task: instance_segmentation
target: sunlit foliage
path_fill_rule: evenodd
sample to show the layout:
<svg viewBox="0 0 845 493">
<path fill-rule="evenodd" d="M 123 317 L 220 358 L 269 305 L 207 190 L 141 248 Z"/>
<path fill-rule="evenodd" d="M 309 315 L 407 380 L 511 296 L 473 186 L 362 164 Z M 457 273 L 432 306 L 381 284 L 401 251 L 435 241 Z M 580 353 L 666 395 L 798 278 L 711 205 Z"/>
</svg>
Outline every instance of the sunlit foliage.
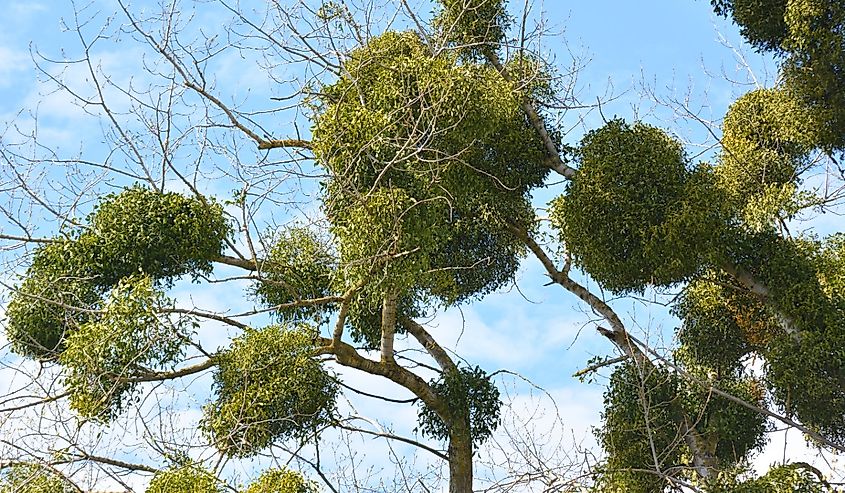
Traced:
<svg viewBox="0 0 845 493">
<path fill-rule="evenodd" d="M 227 350 L 218 356 L 214 387 L 215 399 L 206 406 L 203 428 L 220 450 L 235 456 L 251 456 L 270 446 L 277 440 L 292 439 L 305 440 L 315 435 L 332 420 L 337 392 L 337 384 L 334 378 L 324 370 L 314 354 L 316 332 L 307 326 L 284 327 L 274 325 L 259 329 L 249 329 L 240 337 L 235 339 Z"/>
<path fill-rule="evenodd" d="M 299 473 L 285 469 L 269 469 L 262 473 L 260 477 L 249 485 L 244 491 L 244 493 L 316 493 L 319 491 L 315 483 L 307 480 Z"/>
<path fill-rule="evenodd" d="M 0 493 L 79 493 L 79 489 L 65 478 L 50 468 L 41 465 L 20 463 L 12 465 L 0 471 Z"/>
<path fill-rule="evenodd" d="M 630 125 L 621 120 L 613 120 L 601 128 L 590 132 L 581 141 L 577 154 L 580 166 L 576 175 L 567 185 L 567 193 L 553 203 L 552 221 L 559 229 L 573 260 L 606 288 L 615 292 L 640 291 L 648 284 L 669 285 L 688 279 L 700 271 L 702 264 L 712 250 L 722 227 L 717 195 L 707 168 L 691 168 L 680 144 L 657 128 L 639 123 Z"/>
</svg>

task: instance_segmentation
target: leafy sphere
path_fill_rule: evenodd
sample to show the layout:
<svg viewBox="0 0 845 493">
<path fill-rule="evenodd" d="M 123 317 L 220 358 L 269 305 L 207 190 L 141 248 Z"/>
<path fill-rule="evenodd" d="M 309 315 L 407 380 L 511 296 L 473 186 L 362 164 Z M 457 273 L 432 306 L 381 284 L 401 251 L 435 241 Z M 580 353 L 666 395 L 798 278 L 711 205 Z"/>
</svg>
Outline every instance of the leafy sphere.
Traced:
<svg viewBox="0 0 845 493">
<path fill-rule="evenodd" d="M 630 125 L 620 120 L 613 120 L 600 129 L 589 132 L 582 140 L 579 151 L 580 166 L 575 176 L 567 185 L 566 194 L 552 203 L 552 220 L 559 230 L 573 259 L 604 287 L 615 292 L 640 291 L 648 284 L 668 285 L 685 280 L 697 273 L 711 251 L 722 222 L 708 170 L 689 171 L 682 146 L 657 128 L 641 123 Z"/>
<path fill-rule="evenodd" d="M 272 307 L 292 303 L 299 301 L 325 297 L 334 294 L 332 284 L 336 267 L 336 262 L 327 244 L 313 232 L 305 228 L 297 227 L 285 231 L 277 236 L 261 267 L 262 278 L 255 290 L 255 294 L 267 305 Z M 326 315 L 327 308 L 324 304 L 315 306 L 301 306 L 278 308 L 275 312 L 281 321 L 321 321 Z"/>
<path fill-rule="evenodd" d="M 153 477 L 145 493 L 222 493 L 226 491 L 221 483 L 212 473 L 191 462 L 168 469 L 157 472 Z"/>
<path fill-rule="evenodd" d="M 489 293 L 512 280 L 524 248 L 507 231 L 508 224 L 529 225 L 534 219 L 528 192 L 542 184 L 550 169 L 543 165 L 545 151 L 542 142 L 520 109 L 527 89 L 505 81 L 497 71 L 483 64 L 463 63 L 447 51 L 436 55 L 413 33 L 390 33 L 371 40 L 366 46 L 352 52 L 344 66 L 348 75 L 323 88 L 313 130 L 313 150 L 318 162 L 329 170 L 331 177 L 325 185 L 324 207 L 337 241 L 345 282 L 353 285 L 364 279 L 381 285 L 381 292 L 414 290 L 449 305 Z"/>
<path fill-rule="evenodd" d="M 251 484 L 243 493 L 317 493 L 318 491 L 316 484 L 307 480 L 300 473 L 286 469 L 277 469 L 273 468 L 263 472 L 257 480 Z"/>
<path fill-rule="evenodd" d="M 432 389 L 443 398 L 456 420 L 464 416 L 469 418 L 470 434 L 475 445 L 478 446 L 484 443 L 498 427 L 500 412 L 499 392 L 489 376 L 479 367 L 473 368 L 460 368 L 458 374 L 450 373 L 431 383 Z M 423 433 L 436 439 L 445 440 L 449 439 L 449 427 L 435 412 L 423 404 L 418 413 L 419 424 Z"/>
<path fill-rule="evenodd" d="M 287 328 L 276 326 L 269 326 L 262 329 L 249 329 L 240 337 L 234 340 L 230 348 L 217 357 L 218 368 L 214 378 L 216 399 L 206 406 L 203 429 L 212 438 L 219 449 L 230 455 L 241 457 L 253 455 L 268 447 L 277 439 L 306 439 L 332 420 L 337 392 L 337 384 L 334 378 L 325 371 L 314 355 L 316 331 L 306 326 Z"/>
</svg>

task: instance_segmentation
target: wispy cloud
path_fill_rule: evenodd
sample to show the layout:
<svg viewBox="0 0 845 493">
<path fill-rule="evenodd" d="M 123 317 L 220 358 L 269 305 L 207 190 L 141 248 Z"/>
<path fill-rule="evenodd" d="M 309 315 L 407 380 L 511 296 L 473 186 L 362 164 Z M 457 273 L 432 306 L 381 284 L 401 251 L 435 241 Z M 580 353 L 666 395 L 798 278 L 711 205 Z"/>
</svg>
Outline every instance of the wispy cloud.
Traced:
<svg viewBox="0 0 845 493">
<path fill-rule="evenodd" d="M 6 46 L 0 46 L 0 88 L 10 87 L 17 82 L 17 74 L 26 70 L 29 66 L 29 57 L 25 52 Z"/>
</svg>

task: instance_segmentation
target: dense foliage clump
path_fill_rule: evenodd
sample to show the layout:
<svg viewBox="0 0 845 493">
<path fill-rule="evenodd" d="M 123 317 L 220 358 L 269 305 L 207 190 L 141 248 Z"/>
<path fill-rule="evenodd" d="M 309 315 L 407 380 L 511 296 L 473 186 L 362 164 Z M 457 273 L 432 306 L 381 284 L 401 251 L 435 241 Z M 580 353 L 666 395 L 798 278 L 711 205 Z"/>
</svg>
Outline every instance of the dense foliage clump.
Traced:
<svg viewBox="0 0 845 493">
<path fill-rule="evenodd" d="M 505 39 L 505 33 L 511 21 L 506 9 L 506 2 L 502 0 L 439 0 L 440 11 L 434 21 L 434 25 L 441 31 L 446 40 L 456 47 L 459 51 L 473 57 L 483 56 L 485 52 L 496 50 Z"/>
<path fill-rule="evenodd" d="M 5 332 L 11 343 L 12 350 L 24 357 L 53 360 L 64 350 L 66 336 L 91 319 L 101 303 L 101 291 L 93 281 L 91 275 L 75 272 L 76 268 L 64 265 L 67 259 L 73 266 L 76 249 L 72 242 L 64 239 L 36 249 L 32 266 L 28 269 L 26 276 L 13 295 L 6 312 L 7 320 Z"/>
<path fill-rule="evenodd" d="M 298 302 L 326 297 L 334 294 L 332 286 L 337 268 L 336 261 L 328 245 L 312 231 L 301 227 L 295 227 L 285 231 L 277 236 L 267 254 L 261 269 L 262 278 L 255 289 L 256 294 L 267 306 L 276 307 L 274 311 L 281 321 L 302 321 L 309 320 L 320 322 L 327 316 L 328 308 L 326 304 L 296 306 Z"/>
<path fill-rule="evenodd" d="M 788 27 L 784 18 L 789 0 L 710 0 L 717 14 L 728 17 L 732 17 L 739 26 L 741 34 L 755 47 L 762 50 L 779 50 L 788 33 Z"/>
<path fill-rule="evenodd" d="M 760 300 L 747 292 L 727 286 L 728 278 L 700 278 L 687 286 L 672 311 L 681 319 L 682 324 L 678 331 L 678 338 L 685 353 L 696 364 L 711 368 L 719 375 L 735 374 L 744 368 L 744 358 L 754 351 L 759 351 L 777 334 L 782 330 L 777 320 Z"/>
<path fill-rule="evenodd" d="M 174 193 L 162 193 L 136 186 L 119 193 L 106 196 L 89 216 L 87 228 L 72 231 L 38 248 L 20 286 L 15 292 L 9 305 L 7 333 L 15 351 L 28 357 L 54 359 L 63 351 L 66 338 L 85 323 L 95 321 L 104 295 L 126 278 L 138 275 L 146 276 L 156 284 L 171 284 L 175 278 L 187 274 L 198 275 L 210 272 L 212 260 L 220 256 L 229 229 L 220 206 L 205 199 L 190 198 Z"/>
<path fill-rule="evenodd" d="M 274 469 L 265 470 L 257 480 L 250 484 L 243 493 L 317 493 L 318 491 L 316 484 L 307 480 L 300 474 L 294 471 L 286 469 Z"/>
<path fill-rule="evenodd" d="M 58 360 L 66 371 L 65 384 L 71 393 L 70 406 L 81 416 L 109 421 L 121 411 L 137 384 L 131 381 L 131 376 L 175 364 L 187 340 L 187 327 L 183 321 L 172 321 L 159 313 L 172 304 L 162 294 L 154 289 L 152 279 L 146 275 L 123 278 L 112 290 L 96 318 L 81 325 L 66 338 L 66 346 Z"/>
<path fill-rule="evenodd" d="M 626 362 L 614 371 L 604 397 L 603 428 L 597 432 L 601 445 L 607 453 L 607 460 L 600 471 L 596 483 L 597 491 L 614 488 L 635 493 L 647 493 L 663 490 L 667 479 L 650 471 L 664 471 L 680 462 L 680 458 L 684 451 L 681 430 L 674 418 L 679 412 L 679 404 L 676 400 L 678 383 L 675 376 L 659 368 L 641 368 Z"/>
<path fill-rule="evenodd" d="M 760 89 L 745 94 L 731 105 L 723 122 L 722 155 L 717 169 L 721 184 L 736 201 L 746 201 L 764 192 L 767 185 L 783 185 L 795 182 L 799 174 L 808 166 L 809 154 L 817 145 L 818 124 L 812 111 L 783 89 Z"/>
<path fill-rule="evenodd" d="M 706 388 L 665 369 L 653 366 L 640 368 L 628 361 L 615 369 L 605 395 L 604 426 L 596 432 L 608 456 L 598 475 L 597 491 L 608 491 L 601 488 L 617 488 L 621 491 L 645 492 L 662 491 L 667 484 L 667 476 L 685 476 L 690 472 L 681 465 L 691 454 L 687 440 L 692 435 L 700 452 L 713 459 L 709 466 L 727 470 L 743 462 L 747 454 L 765 446 L 766 418 L 755 411 L 709 392 Z M 763 385 L 753 379 L 729 375 L 714 379 L 714 385 L 747 402 L 761 405 L 764 398 Z M 687 359 L 687 370 L 698 374 L 698 378 L 707 380 L 706 370 Z M 695 416 L 695 422 L 689 420 L 688 416 Z"/>
<path fill-rule="evenodd" d="M 490 377 L 480 367 L 470 368 L 459 368 L 457 375 L 453 372 L 443 374 L 439 379 L 432 381 L 431 387 L 447 404 L 453 416 L 467 416 L 471 437 L 476 446 L 483 444 L 498 427 L 501 403 L 498 390 Z M 419 410 L 418 417 L 420 429 L 423 433 L 436 439 L 445 440 L 449 438 L 450 428 L 435 412 L 423 404 Z"/>
<path fill-rule="evenodd" d="M 522 113 L 523 88 L 504 80 L 495 69 L 482 64 L 462 63 L 451 53 L 433 54 L 416 34 L 388 32 L 351 53 L 344 65 L 347 75 L 322 90 L 320 111 L 315 119 L 313 147 L 316 158 L 332 174 L 325 186 L 324 206 L 336 239 L 345 282 L 354 285 L 367 278 L 373 306 L 388 292 L 405 299 L 433 298 L 449 306 L 486 294 L 512 280 L 524 248 L 509 232 L 509 225 L 530 226 L 534 216 L 529 197 L 530 190 L 543 184 L 549 170 L 543 163 L 546 154 L 541 140 Z"/>
<path fill-rule="evenodd" d="M 101 262 L 91 267 L 99 274 L 99 284 L 111 285 L 122 278 L 140 271 L 157 280 L 169 281 L 185 274 L 199 275 L 211 272 L 211 262 L 220 256 L 229 228 L 220 205 L 205 198 L 187 197 L 174 192 L 161 193 L 136 185 L 117 194 L 110 194 L 103 199 L 88 218 L 90 228 L 83 235 L 92 235 L 96 240 L 97 259 Z"/>
<path fill-rule="evenodd" d="M 333 419 L 337 387 L 335 379 L 323 369 L 320 362 L 314 358 L 316 331 L 307 326 L 285 327 L 272 325 L 261 329 L 249 329 L 240 337 L 235 339 L 227 350 L 217 356 L 217 368 L 214 378 L 215 400 L 206 406 L 203 429 L 212 439 L 218 448 L 230 455 L 241 457 L 254 455 L 281 439 L 295 439 L 304 440 L 312 436 Z"/>
<path fill-rule="evenodd" d="M 838 0 L 710 0 L 718 14 L 732 17 L 748 41 L 758 49 L 771 52 L 779 57 L 783 79 L 783 88 L 813 112 L 814 117 L 820 124 L 816 133 L 818 146 L 829 152 L 845 150 L 845 67 L 845 34 L 842 27 L 845 23 L 845 6 Z"/>
<path fill-rule="evenodd" d="M 36 464 L 28 464 L 20 463 L 6 467 L 0 471 L 0 493 L 77 493 L 81 490 L 55 471 L 48 467 Z"/>
<path fill-rule="evenodd" d="M 613 120 L 601 128 L 590 132 L 584 137 L 577 152 L 580 166 L 574 178 L 567 185 L 566 194 L 553 203 L 552 221 L 559 229 L 573 260 L 606 288 L 615 292 L 640 291 L 648 284 L 665 286 L 688 279 L 699 271 L 723 228 L 711 176 L 706 169 L 690 169 L 681 144 L 656 128 L 642 123 L 630 125 L 620 120 Z"/>
<path fill-rule="evenodd" d="M 191 462 L 176 465 L 171 468 L 157 472 L 153 477 L 145 493 L 222 493 L 226 490 L 223 484 L 211 473 L 200 466 Z"/>
<path fill-rule="evenodd" d="M 706 484 L 706 491 L 713 493 L 835 493 L 833 487 L 824 483 L 813 471 L 807 469 L 804 464 L 787 464 L 773 467 L 765 474 L 759 477 L 750 479 L 742 478 L 743 474 L 735 474 L 733 470 L 720 474 L 716 479 Z"/>
</svg>

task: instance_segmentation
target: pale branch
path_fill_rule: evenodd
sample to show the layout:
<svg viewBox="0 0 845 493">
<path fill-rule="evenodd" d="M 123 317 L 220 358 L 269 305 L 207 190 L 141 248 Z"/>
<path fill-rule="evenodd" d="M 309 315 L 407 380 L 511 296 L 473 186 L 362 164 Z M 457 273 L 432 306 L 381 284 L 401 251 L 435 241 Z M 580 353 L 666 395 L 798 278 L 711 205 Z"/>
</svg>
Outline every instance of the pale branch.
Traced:
<svg viewBox="0 0 845 493">
<path fill-rule="evenodd" d="M 117 380 L 133 383 L 152 382 L 172 380 L 199 373 L 209 369 L 216 365 L 216 361 L 212 358 L 203 362 L 177 370 L 166 372 L 153 372 L 137 375 L 130 377 L 118 377 Z"/>
<path fill-rule="evenodd" d="M 343 333 L 344 328 L 348 315 L 350 303 L 352 299 L 360 289 L 364 288 L 365 282 L 361 281 L 347 290 L 342 297 L 341 304 L 338 315 L 332 335 L 333 343 L 340 343 Z"/>
<path fill-rule="evenodd" d="M 609 330 L 599 326 L 596 330 L 603 336 L 610 340 L 613 344 L 619 348 L 626 357 L 631 359 L 641 368 L 645 368 L 653 366 L 653 364 L 646 354 L 632 341 L 632 338 L 626 329 Z"/>
<path fill-rule="evenodd" d="M 646 354 L 636 345 L 619 317 L 610 306 L 583 286 L 571 279 L 568 274 L 558 270 L 544 250 L 524 229 L 511 225 L 510 230 L 523 241 L 544 266 L 552 281 L 574 294 L 583 301 L 595 312 L 602 316 L 611 325 L 612 331 L 599 327 L 598 331 L 613 342 L 626 356 L 634 361 L 638 368 L 654 368 L 654 364 Z M 697 473 L 704 478 L 709 477 L 715 460 L 702 444 L 704 440 L 692 425 L 694 421 L 689 419 L 681 409 L 677 408 L 672 414 L 693 456 L 693 460 Z"/>
<path fill-rule="evenodd" d="M 693 457 L 693 465 L 697 473 L 703 478 L 709 477 L 712 469 L 716 466 L 716 459 L 703 444 L 705 440 L 695 429 L 694 422 L 673 400 L 671 404 L 672 416 Z M 634 361 L 638 368 L 645 370 L 654 370 L 656 366 L 637 344 L 637 340 L 624 329 L 609 330 L 602 327 L 597 327 L 598 332 L 607 338 L 622 351 L 624 355 Z"/>
<path fill-rule="evenodd" d="M 355 427 L 339 423 L 336 427 L 349 431 L 361 433 L 403 442 L 423 449 L 431 453 L 444 461 L 448 461 L 449 457 L 445 454 L 427 445 L 415 440 L 390 433 L 380 432 Z"/>
<path fill-rule="evenodd" d="M 557 173 L 567 179 L 572 180 L 577 170 L 569 166 L 560 159 L 560 152 L 550 135 L 545 125 L 536 109 L 530 99 L 526 97 L 522 102 L 522 108 L 532 126 L 541 138 L 545 147 L 547 155 L 547 160 L 543 163 Z M 513 82 L 513 79 L 493 49 L 485 49 L 484 54 L 488 60 L 499 72 L 506 81 Z"/>
<path fill-rule="evenodd" d="M 259 150 L 267 150 L 277 148 L 299 148 L 309 150 L 313 149 L 310 141 L 299 139 L 274 139 L 272 140 L 263 140 L 258 146 Z"/>
<path fill-rule="evenodd" d="M 643 347 L 645 351 L 653 355 L 665 365 L 675 371 L 681 376 L 695 383 L 711 393 L 766 416 L 777 420 L 802 432 L 819 443 L 828 446 L 841 452 L 845 452 L 845 445 L 841 445 L 833 442 L 817 432 L 785 416 L 780 415 L 769 410 L 746 401 L 714 386 L 710 382 L 696 377 L 661 355 L 656 351 L 633 336 L 628 335 L 628 338 L 632 343 Z"/>
<path fill-rule="evenodd" d="M 560 285 L 577 296 L 598 314 L 605 318 L 614 330 L 625 331 L 624 326 L 621 320 L 609 305 L 582 286 L 571 279 L 566 272 L 558 269 L 542 247 L 530 236 L 526 230 L 510 223 L 509 230 L 526 245 L 545 268 L 552 282 Z"/>
<path fill-rule="evenodd" d="M 724 260 L 719 266 L 721 269 L 732 277 L 750 292 L 758 297 L 771 308 L 773 309 L 779 320 L 782 329 L 795 341 L 800 343 L 802 338 L 800 332 L 797 328 L 794 319 L 785 313 L 771 302 L 770 291 L 768 286 L 741 267 L 734 265 Z"/>
<path fill-rule="evenodd" d="M 341 365 L 359 370 L 372 375 L 381 376 L 407 389 L 420 399 L 442 419 L 447 423 L 452 423 L 452 415 L 446 402 L 438 395 L 434 391 L 428 383 L 417 375 L 395 363 L 388 363 L 371 360 L 359 354 L 355 348 L 345 343 L 321 337 L 317 341 L 322 345 L 316 350 L 315 355 L 327 354 L 334 355 L 337 362 Z"/>
<path fill-rule="evenodd" d="M 121 8 L 129 20 L 133 28 L 154 48 L 168 61 L 179 74 L 183 80 L 185 87 L 191 89 L 209 101 L 223 112 L 230 121 L 232 125 L 258 144 L 259 149 L 268 149 L 274 147 L 283 147 L 269 145 L 273 142 L 283 142 L 281 141 L 269 141 L 263 138 L 247 127 L 243 124 L 233 110 L 199 84 L 197 84 L 173 53 L 169 52 L 166 46 L 161 44 L 148 33 L 141 28 L 123 3 L 119 2 Z"/>
<path fill-rule="evenodd" d="M 59 240 L 55 239 L 45 238 L 24 237 L 2 234 L 0 234 L 0 240 L 5 240 L 18 241 L 28 243 L 40 243 L 45 244 L 58 242 Z"/>
<path fill-rule="evenodd" d="M 38 406 L 59 400 L 66 397 L 70 395 L 70 391 L 66 391 L 61 393 L 54 396 L 45 397 L 41 399 L 16 406 L 8 407 L 4 408 L 0 408 L 0 414 L 4 413 L 8 413 L 29 408 Z"/>
<path fill-rule="evenodd" d="M 448 373 L 457 373 L 458 370 L 456 365 L 449 355 L 425 329 L 422 325 L 408 317 L 402 317 L 400 321 L 407 332 L 411 334 L 438 364 L 442 370 Z"/>
<path fill-rule="evenodd" d="M 198 317 L 222 322 L 241 329 L 245 329 L 249 328 L 249 325 L 225 316 L 199 310 L 195 309 L 169 308 L 164 308 L 159 310 L 162 314 L 180 314 Z"/>
<path fill-rule="evenodd" d="M 397 319 L 397 295 L 394 293 L 389 293 L 384 296 L 382 305 L 381 318 L 381 342 L 380 346 L 381 358 L 382 363 L 391 363 L 395 364 L 394 347 L 394 343 Z"/>
<path fill-rule="evenodd" d="M 348 296 L 345 296 L 341 304 L 337 320 L 333 331 L 332 338 L 333 344 L 339 343 L 341 340 L 349 309 L 350 299 Z"/>
<path fill-rule="evenodd" d="M 628 360 L 630 357 L 627 355 L 623 355 L 618 357 L 607 359 L 589 366 L 578 371 L 572 375 L 574 378 L 578 378 L 598 370 L 604 367 L 610 366 Z"/>
<path fill-rule="evenodd" d="M 231 109 L 216 97 L 197 84 L 188 79 L 186 74 L 182 73 L 184 80 L 184 85 L 189 88 L 195 91 L 223 111 L 233 125 L 242 132 L 257 143 L 259 147 L 267 141 L 241 123 L 240 121 Z M 166 54 L 164 49 L 160 47 L 159 51 L 170 60 L 170 56 Z M 172 64 L 176 65 L 175 61 L 171 60 Z"/>
<path fill-rule="evenodd" d="M 111 458 L 93 455 L 85 453 L 72 455 L 68 461 L 71 462 L 88 461 L 113 466 L 132 471 L 141 471 L 151 473 L 159 472 L 159 470 L 150 466 L 122 461 Z"/>
</svg>

